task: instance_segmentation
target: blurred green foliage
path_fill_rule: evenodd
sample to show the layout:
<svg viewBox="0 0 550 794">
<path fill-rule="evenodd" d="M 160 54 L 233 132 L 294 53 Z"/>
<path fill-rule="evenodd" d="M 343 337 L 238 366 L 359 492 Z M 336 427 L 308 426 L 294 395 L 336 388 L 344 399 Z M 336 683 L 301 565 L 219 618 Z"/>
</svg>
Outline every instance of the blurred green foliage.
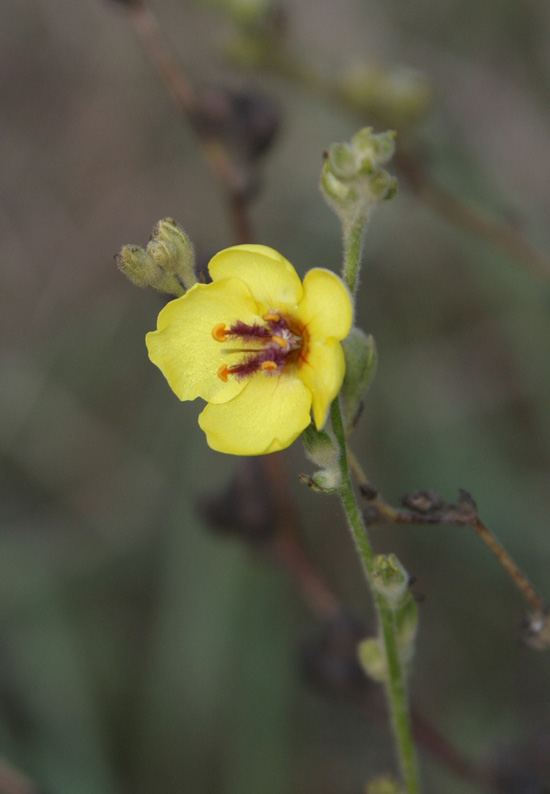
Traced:
<svg viewBox="0 0 550 794">
<path fill-rule="evenodd" d="M 300 645 L 319 630 L 286 574 L 233 539 L 214 534 L 197 512 L 197 498 L 225 488 L 238 461 L 210 452 L 196 423 L 198 406 L 180 405 L 146 357 L 143 340 L 163 302 L 158 296 L 132 289 L 117 272 L 112 256 L 126 243 L 142 245 L 156 220 L 172 215 L 186 228 L 202 260 L 233 241 L 222 199 L 192 139 L 137 44 L 122 6 L 99 0 L 6 0 L 0 37 L 2 100 L 2 206 L 0 449 L 2 457 L 0 551 L 0 755 L 52 794 L 173 794 L 183 791 L 223 794 L 350 794 L 392 765 L 390 738 L 382 716 L 314 692 L 301 677 L 298 662 Z M 379 365 L 353 447 L 388 500 L 417 488 L 434 488 L 451 501 L 460 486 L 473 492 L 482 516 L 540 589 L 548 596 L 550 488 L 549 283 L 436 215 L 402 185 L 398 198 L 378 211 L 369 230 L 358 321 L 378 341 Z M 361 59 L 422 69 L 435 86 L 435 108 L 417 134 L 435 176 L 450 190 L 518 223 L 549 252 L 549 9 L 541 3 L 454 0 L 288 1 L 288 46 L 327 71 Z M 550 734 L 548 658 L 518 645 L 522 600 L 477 538 L 465 528 L 385 528 L 374 531 L 377 552 L 396 552 L 424 595 L 412 684 L 413 702 L 468 756 L 487 760 L 503 748 L 534 747 L 535 736 Z M 317 192 L 323 150 L 334 140 L 347 140 L 359 126 L 357 118 L 277 76 L 230 71 L 220 43 L 234 28 L 219 10 L 177 0 L 159 0 L 154 7 L 191 79 L 254 86 L 281 108 L 281 134 L 263 166 L 262 185 L 251 211 L 257 241 L 279 249 L 303 273 L 312 266 L 340 268 L 340 230 Z M 336 503 L 295 486 L 313 554 L 345 607 L 362 616 L 371 610 Z M 474 791 L 422 754 L 427 793 Z M 307 466 L 297 444 L 288 457 L 294 474 Z"/>
</svg>

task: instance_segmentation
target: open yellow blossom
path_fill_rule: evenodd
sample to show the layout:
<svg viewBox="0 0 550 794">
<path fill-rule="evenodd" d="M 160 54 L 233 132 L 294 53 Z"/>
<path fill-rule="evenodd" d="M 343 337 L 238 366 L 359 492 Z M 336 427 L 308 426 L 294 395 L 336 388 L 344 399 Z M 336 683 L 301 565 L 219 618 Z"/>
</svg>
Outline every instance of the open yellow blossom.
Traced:
<svg viewBox="0 0 550 794">
<path fill-rule="evenodd" d="M 344 356 L 340 341 L 348 335 L 352 321 L 352 304 L 344 283 L 331 271 L 319 269 L 309 271 L 302 282 L 291 264 L 273 249 L 258 245 L 242 245 L 226 249 L 215 255 L 208 266 L 213 283 L 195 285 L 183 296 L 167 304 L 158 317 L 157 331 L 148 334 L 146 340 L 151 361 L 161 369 L 172 389 L 182 401 L 200 397 L 208 403 L 198 419 L 212 449 L 236 455 L 260 455 L 287 448 L 309 424 L 311 410 L 317 428 L 323 427 L 330 404 L 341 388 L 345 370 Z"/>
</svg>

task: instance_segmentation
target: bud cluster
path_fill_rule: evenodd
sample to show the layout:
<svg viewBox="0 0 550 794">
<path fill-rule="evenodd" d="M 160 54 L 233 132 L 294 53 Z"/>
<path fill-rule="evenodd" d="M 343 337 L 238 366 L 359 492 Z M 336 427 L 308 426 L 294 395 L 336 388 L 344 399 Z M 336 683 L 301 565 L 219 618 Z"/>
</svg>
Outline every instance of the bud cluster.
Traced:
<svg viewBox="0 0 550 794">
<path fill-rule="evenodd" d="M 394 197 L 397 187 L 396 179 L 383 168 L 394 155 L 396 133 L 392 131 L 377 134 L 373 133 L 372 128 L 368 127 L 361 130 L 353 136 L 350 143 L 339 142 L 332 144 L 327 153 L 321 177 L 321 190 L 326 200 L 339 216 L 344 224 L 353 222 L 360 216 L 367 218 L 376 204 Z"/>
<path fill-rule="evenodd" d="M 116 258 L 118 267 L 137 287 L 152 287 L 158 291 L 179 297 L 196 282 L 193 247 L 188 237 L 180 225 L 174 219 L 168 218 L 158 222 L 151 235 L 150 241 L 145 250 L 137 246 L 125 245 Z"/>
</svg>

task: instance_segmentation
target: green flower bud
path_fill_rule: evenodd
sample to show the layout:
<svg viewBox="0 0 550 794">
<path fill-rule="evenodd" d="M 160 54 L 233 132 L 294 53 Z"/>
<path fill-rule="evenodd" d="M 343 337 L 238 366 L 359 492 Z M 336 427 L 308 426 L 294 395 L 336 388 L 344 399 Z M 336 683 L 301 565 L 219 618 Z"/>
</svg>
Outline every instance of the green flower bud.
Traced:
<svg viewBox="0 0 550 794">
<path fill-rule="evenodd" d="M 353 178 L 357 168 L 355 155 L 351 147 L 345 143 L 335 143 L 330 147 L 328 155 L 328 164 L 333 175 L 338 179 L 346 179 Z"/>
<path fill-rule="evenodd" d="M 135 246 L 124 246 L 117 258 L 118 267 L 135 285 L 142 287 L 149 286 L 163 293 L 180 296 L 196 282 L 194 270 L 194 254 L 191 242 L 179 224 L 172 219 L 168 218 L 160 221 L 154 229 L 149 242 L 145 250 Z"/>
<path fill-rule="evenodd" d="M 186 291 L 197 282 L 194 267 L 194 251 L 191 241 L 181 226 L 173 218 L 167 218 L 158 222 L 152 233 L 151 240 L 146 250 L 154 256 L 156 263 L 167 272 L 173 275 Z M 156 255 L 152 252 L 153 247 L 157 253 Z"/>
<path fill-rule="evenodd" d="M 152 239 L 147 246 L 146 252 L 151 258 L 156 267 L 164 271 L 167 265 L 171 262 L 175 261 L 177 257 L 177 249 L 172 243 L 162 240 L 159 241 Z"/>
<path fill-rule="evenodd" d="M 338 490 L 341 485 L 341 473 L 336 469 L 329 469 L 325 470 L 319 470 L 312 475 L 300 474 L 297 476 L 299 481 L 315 492 L 329 494 Z"/>
<path fill-rule="evenodd" d="M 151 257 L 141 248 L 135 246 L 125 245 L 121 250 L 116 259 L 118 267 L 125 276 L 137 286 L 142 287 L 149 286 L 151 282 L 156 276 L 156 267 Z"/>
<path fill-rule="evenodd" d="M 305 450 L 308 458 L 321 468 L 311 476 L 301 475 L 300 480 L 314 490 L 327 493 L 335 492 L 341 485 L 342 480 L 339 463 L 340 451 L 333 437 L 324 430 L 317 430 L 313 422 L 302 434 Z"/>
<path fill-rule="evenodd" d="M 340 209 L 344 210 L 350 204 L 357 203 L 360 197 L 357 191 L 354 187 L 348 185 L 340 180 L 331 170 L 330 162 L 327 160 L 324 166 L 321 177 L 321 190 L 326 200 L 338 214 Z"/>
<path fill-rule="evenodd" d="M 338 462 L 339 454 L 339 450 L 332 436 L 324 430 L 317 430 L 313 421 L 302 434 L 302 438 L 307 456 L 312 462 L 321 467 L 327 467 L 332 466 Z"/>
<path fill-rule="evenodd" d="M 408 594 L 409 582 L 409 577 L 406 571 L 398 559 L 393 553 L 388 555 L 377 555 L 375 559 L 373 573 L 373 586 L 376 591 L 385 598 L 391 608 L 395 610 L 402 604 L 404 597 Z"/>
<path fill-rule="evenodd" d="M 386 172 L 379 172 L 370 180 L 370 187 L 372 195 L 377 201 L 384 201 L 393 199 L 397 192 L 397 182 L 396 178 L 391 176 Z"/>
<path fill-rule="evenodd" d="M 384 682 L 387 678 L 387 664 L 385 652 L 381 641 L 377 638 L 368 638 L 359 643 L 358 648 L 358 658 L 361 665 L 366 674 L 372 679 L 378 682 Z"/>
<path fill-rule="evenodd" d="M 356 153 L 356 156 L 360 158 L 362 163 L 369 164 L 371 171 L 385 164 L 392 158 L 395 151 L 395 146 L 396 132 L 391 130 L 378 134 L 373 134 L 371 127 L 366 127 L 357 132 L 352 138 L 351 144 Z"/>
<path fill-rule="evenodd" d="M 357 420 L 361 407 L 362 401 L 375 375 L 377 366 L 377 352 L 374 337 L 366 334 L 360 329 L 354 327 L 342 343 L 346 364 L 345 375 L 341 392 L 343 408 L 343 415 L 346 432 L 350 431 Z"/>
<path fill-rule="evenodd" d="M 331 493 L 339 489 L 342 483 L 341 473 L 339 467 L 334 467 L 320 470 L 314 473 L 311 478 L 312 487 L 316 490 L 326 493 Z"/>
</svg>

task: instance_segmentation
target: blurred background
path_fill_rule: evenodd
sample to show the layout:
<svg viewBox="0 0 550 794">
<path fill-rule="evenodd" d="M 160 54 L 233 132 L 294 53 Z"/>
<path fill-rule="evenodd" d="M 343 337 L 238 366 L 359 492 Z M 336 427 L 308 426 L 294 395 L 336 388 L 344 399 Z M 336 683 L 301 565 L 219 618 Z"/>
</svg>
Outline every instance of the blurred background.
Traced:
<svg viewBox="0 0 550 794">
<path fill-rule="evenodd" d="M 103 0 L 3 0 L 0 31 L 1 240 L 0 533 L 0 790 L 4 794 L 177 794 L 356 794 L 369 778 L 393 768 L 391 739 L 377 687 L 358 684 L 346 643 L 354 623 L 343 621 L 342 637 L 309 607 L 295 578 L 265 553 L 265 545 L 216 531 L 208 517 L 233 514 L 216 496 L 228 490 L 243 461 L 209 451 L 196 422 L 200 405 L 180 404 L 145 354 L 144 339 L 164 301 L 157 293 L 135 289 L 118 273 L 113 257 L 124 243 L 144 245 L 156 220 L 172 215 L 187 229 L 201 262 L 236 239 L 222 194 L 189 127 L 156 74 L 139 42 L 128 4 Z M 276 136 L 254 168 L 256 187 L 249 214 L 254 240 L 279 249 L 302 274 L 312 266 L 341 267 L 341 229 L 317 190 L 323 150 L 367 124 L 398 131 L 398 197 L 377 210 L 367 237 L 358 322 L 378 340 L 379 368 L 352 445 L 384 497 L 396 504 L 404 492 L 430 487 L 452 502 L 462 487 L 474 494 L 480 513 L 545 597 L 549 598 L 550 341 L 550 6 L 541 0 L 340 0 L 283 0 L 278 9 L 253 0 L 155 0 L 152 8 L 190 82 L 246 96 Z M 420 631 L 410 690 L 416 709 L 466 758 L 491 770 L 492 791 L 535 794 L 550 790 L 550 667 L 547 655 L 519 643 L 519 627 L 526 604 L 495 561 L 468 527 L 385 527 L 372 531 L 377 552 L 395 551 L 415 580 L 420 603 Z M 289 497 L 300 509 L 304 546 L 334 597 L 353 619 L 370 621 L 370 604 L 336 500 L 309 492 L 296 478 L 310 468 L 298 443 L 286 453 Z M 449 751 L 436 750 L 433 731 L 419 749 L 426 792 L 455 794 L 483 789 L 449 770 Z M 487 239 L 478 233 L 479 212 L 503 225 Z M 458 199 L 449 213 L 438 189 Z"/>
</svg>

